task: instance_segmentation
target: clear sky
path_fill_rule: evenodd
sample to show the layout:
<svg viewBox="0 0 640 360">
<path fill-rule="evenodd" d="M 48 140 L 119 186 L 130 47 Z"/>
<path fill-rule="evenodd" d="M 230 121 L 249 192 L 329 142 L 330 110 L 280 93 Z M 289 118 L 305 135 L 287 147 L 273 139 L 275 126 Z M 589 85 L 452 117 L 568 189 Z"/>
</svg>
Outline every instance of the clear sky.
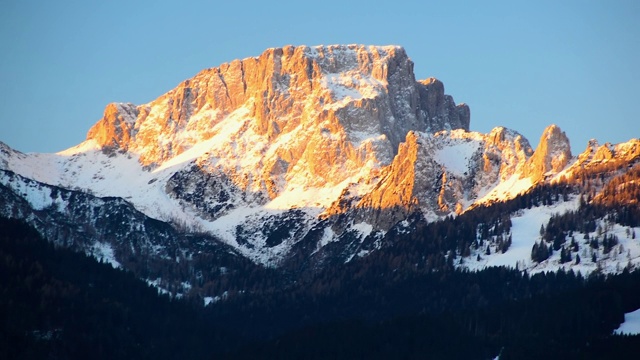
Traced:
<svg viewBox="0 0 640 360">
<path fill-rule="evenodd" d="M 471 130 L 486 132 L 498 125 L 518 130 L 535 146 L 544 128 L 555 122 L 570 136 L 574 153 L 583 151 L 589 138 L 618 143 L 640 135 L 640 1 L 518 1 L 300 1 L 136 1 L 49 1 L 1 0 L 0 8 L 0 140 L 23 152 L 56 152 L 75 145 L 83 140 L 89 128 L 101 118 L 105 106 L 111 102 L 146 103 L 156 98 L 199 71 L 234 59 L 260 55 L 266 48 L 288 45 L 348 44 L 403 45 L 415 64 L 417 79 L 433 76 L 444 82 L 446 92 L 471 107 Z"/>
</svg>

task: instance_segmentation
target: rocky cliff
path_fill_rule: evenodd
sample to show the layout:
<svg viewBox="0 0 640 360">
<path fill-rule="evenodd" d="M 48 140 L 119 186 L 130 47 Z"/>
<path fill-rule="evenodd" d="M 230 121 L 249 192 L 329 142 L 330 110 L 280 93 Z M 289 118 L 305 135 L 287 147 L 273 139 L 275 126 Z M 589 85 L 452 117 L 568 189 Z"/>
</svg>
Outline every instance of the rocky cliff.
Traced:
<svg viewBox="0 0 640 360">
<path fill-rule="evenodd" d="M 393 46 L 382 47 L 350 45 L 346 46 L 290 47 L 266 50 L 260 57 L 239 60 L 203 71 L 156 100 L 146 105 L 114 104 L 107 106 L 104 116 L 89 132 L 87 141 L 93 141 L 106 152 L 118 151 L 137 155 L 142 166 L 154 170 L 206 142 L 206 152 L 193 160 L 197 167 L 178 171 L 165 187 L 168 194 L 209 220 L 214 220 L 227 211 L 250 203 L 264 205 L 271 200 L 271 207 L 286 208 L 293 206 L 319 207 L 319 211 L 336 201 L 347 183 L 362 184 L 353 190 L 358 197 L 369 188 L 362 180 L 369 179 L 396 157 L 402 159 L 405 138 L 410 131 L 429 132 L 457 129 L 469 130 L 470 112 L 466 104 L 456 105 L 451 96 L 445 95 L 443 83 L 433 78 L 416 82 L 413 64 L 401 47 Z M 199 197 L 183 190 L 176 180 L 197 172 L 202 176 L 191 176 L 192 187 L 211 188 L 208 178 L 212 176 L 231 187 L 237 196 L 228 193 L 220 198 L 221 189 L 210 190 L 219 195 Z M 305 189 L 334 189 L 319 200 Z M 388 200 L 403 208 L 408 204 L 405 198 L 398 201 L 387 196 Z M 377 208 L 387 208 L 393 204 L 384 202 L 371 205 Z M 368 207 L 366 198 L 359 207 Z M 401 169 L 399 176 L 410 176 Z M 225 199 L 211 203 L 212 198 Z"/>
<path fill-rule="evenodd" d="M 268 50 L 258 57 L 239 60 L 203 71 L 151 103 L 139 106 L 128 104 L 110 104 L 105 110 L 104 116 L 88 133 L 88 139 L 94 139 L 102 147 L 138 153 L 144 166 L 157 166 L 204 140 L 210 139 L 224 130 L 219 125 L 234 113 L 239 121 L 247 120 L 243 132 L 249 131 L 272 142 L 290 134 L 313 136 L 312 132 L 301 133 L 301 128 L 317 130 L 337 138 L 327 150 L 346 158 L 358 156 L 364 159 L 372 149 L 361 146 L 363 141 L 384 134 L 384 150 L 394 154 L 409 130 L 434 132 L 445 129 L 469 129 L 470 114 L 468 106 L 455 104 L 451 96 L 445 95 L 443 84 L 434 78 L 416 82 L 413 70 L 413 64 L 402 47 L 392 46 L 379 47 L 356 45 L 343 46 L 295 47 L 291 46 Z M 288 153 L 285 162 L 295 162 L 305 155 L 306 147 Z"/>
<path fill-rule="evenodd" d="M 563 170 L 571 159 L 570 143 L 565 133 L 557 126 L 551 125 L 545 129 L 540 139 L 539 145 L 535 152 L 528 162 L 522 176 L 527 176 L 531 178 L 533 182 L 538 182 L 542 180 L 546 177 L 552 176 Z"/>
</svg>

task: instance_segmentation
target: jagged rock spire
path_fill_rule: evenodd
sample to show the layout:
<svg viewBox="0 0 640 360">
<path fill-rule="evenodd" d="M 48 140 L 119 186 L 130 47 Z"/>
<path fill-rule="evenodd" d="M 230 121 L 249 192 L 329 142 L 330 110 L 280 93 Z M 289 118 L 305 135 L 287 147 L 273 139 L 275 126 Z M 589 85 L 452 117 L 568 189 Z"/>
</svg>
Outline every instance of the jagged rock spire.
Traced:
<svg viewBox="0 0 640 360">
<path fill-rule="evenodd" d="M 548 176 L 554 175 L 565 168 L 572 158 L 570 144 L 569 140 L 565 133 L 556 125 L 550 125 L 544 131 L 540 139 L 539 144 L 534 153 L 527 163 L 523 176 L 531 178 L 532 182 L 536 183 Z"/>
</svg>

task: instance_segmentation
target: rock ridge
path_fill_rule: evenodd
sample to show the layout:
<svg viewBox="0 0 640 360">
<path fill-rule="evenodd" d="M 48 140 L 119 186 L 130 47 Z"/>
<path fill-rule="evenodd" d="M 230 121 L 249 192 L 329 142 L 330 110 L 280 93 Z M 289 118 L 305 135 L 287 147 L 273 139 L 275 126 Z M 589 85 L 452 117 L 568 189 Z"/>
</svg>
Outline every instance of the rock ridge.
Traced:
<svg viewBox="0 0 640 360">
<path fill-rule="evenodd" d="M 288 46 L 268 49 L 259 56 L 238 60 L 205 70 L 178 85 L 174 90 L 145 105 L 119 104 L 108 104 L 102 119 L 88 132 L 87 139 L 92 139 L 105 148 L 138 153 L 144 166 L 157 166 L 221 132 L 215 127 L 231 115 L 242 113 L 242 118 L 251 119 L 248 125 L 256 134 L 272 142 L 300 127 L 312 127 L 322 125 L 333 134 L 345 133 L 345 139 L 357 145 L 368 135 L 385 135 L 388 145 L 375 147 L 383 152 L 395 153 L 408 132 L 413 130 L 433 132 L 461 128 L 469 131 L 470 110 L 466 104 L 456 105 L 450 95 L 444 95 L 444 85 L 434 78 L 416 82 L 412 63 L 402 46 L 329 45 L 313 47 L 303 46 Z"/>
</svg>

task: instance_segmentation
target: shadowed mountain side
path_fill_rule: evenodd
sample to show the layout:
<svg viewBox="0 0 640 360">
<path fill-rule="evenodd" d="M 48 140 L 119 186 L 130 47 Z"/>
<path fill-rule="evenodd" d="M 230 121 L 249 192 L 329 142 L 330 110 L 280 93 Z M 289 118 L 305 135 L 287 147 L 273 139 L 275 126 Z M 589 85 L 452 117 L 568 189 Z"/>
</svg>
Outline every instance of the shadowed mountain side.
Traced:
<svg viewBox="0 0 640 360">
<path fill-rule="evenodd" d="M 124 199 L 112 197 L 103 198 L 80 192 L 39 183 L 5 170 L 0 170 L 3 180 L 0 184 L 0 210 L 4 216 L 24 221 L 57 246 L 68 247 L 91 255 L 116 267 L 121 267 L 133 272 L 138 277 L 152 282 L 161 278 L 161 283 L 154 283 L 158 288 L 177 294 L 187 294 L 190 288 L 183 288 L 182 284 L 197 273 L 201 281 L 232 274 L 237 270 L 256 266 L 231 247 L 213 236 L 200 232 L 181 223 L 166 223 L 149 217 L 138 211 Z M 12 186 L 19 182 L 32 189 L 31 196 L 39 196 L 45 200 L 41 208 L 36 208 L 22 197 L 19 190 Z M 229 269 L 223 274 L 218 270 L 222 267 Z"/>
</svg>

